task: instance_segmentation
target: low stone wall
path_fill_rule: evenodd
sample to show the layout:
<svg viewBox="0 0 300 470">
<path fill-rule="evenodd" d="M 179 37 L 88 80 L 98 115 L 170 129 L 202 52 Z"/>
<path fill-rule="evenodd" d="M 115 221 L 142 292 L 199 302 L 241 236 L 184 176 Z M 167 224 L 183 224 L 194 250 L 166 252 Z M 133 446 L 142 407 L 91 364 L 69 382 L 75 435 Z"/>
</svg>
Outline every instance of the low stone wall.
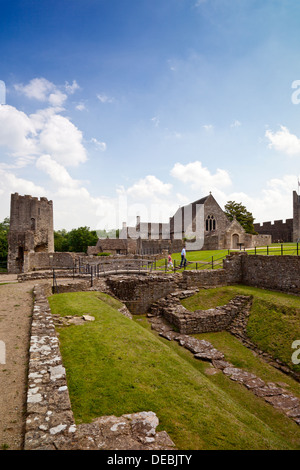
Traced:
<svg viewBox="0 0 300 470">
<path fill-rule="evenodd" d="M 182 276 L 187 288 L 195 286 L 202 287 L 214 287 L 228 284 L 227 283 L 227 275 L 226 270 L 222 269 L 209 270 L 205 269 L 199 270 L 187 270 L 182 273 Z"/>
<path fill-rule="evenodd" d="M 245 310 L 248 311 L 249 305 L 252 301 L 251 296 L 238 295 L 226 305 L 206 310 L 197 310 L 193 312 L 189 311 L 181 304 L 180 299 L 182 296 L 180 292 L 177 294 L 169 295 L 166 299 L 160 300 L 151 306 L 150 313 L 162 316 L 182 334 L 197 334 L 201 333 L 222 331 L 228 329 L 235 318 Z"/>
<path fill-rule="evenodd" d="M 62 268 L 72 268 L 77 255 L 75 253 L 65 252 L 56 252 L 52 253 L 42 252 L 37 252 L 33 253 L 28 253 L 28 266 L 27 270 L 30 271 L 43 269 Z"/>
<path fill-rule="evenodd" d="M 293 293 L 300 294 L 300 256 L 288 256 L 290 255 L 280 256 L 246 255 L 242 257 L 242 282 L 247 285 Z"/>
<path fill-rule="evenodd" d="M 59 344 L 52 318 L 51 312 L 44 291 L 45 287 L 40 285 L 34 288 L 34 295 L 35 299 L 33 312 L 30 347 L 30 353 L 28 377 L 27 412 L 25 441 L 24 450 L 43 449 L 51 449 L 72 448 L 76 428 L 71 408 L 66 380 L 66 375 L 59 349 Z M 50 288 L 47 286 L 48 294 Z"/>
<path fill-rule="evenodd" d="M 146 313 L 151 305 L 158 299 L 166 297 L 170 293 L 178 289 L 178 287 L 182 281 L 182 274 L 170 274 L 172 273 L 164 275 L 148 274 L 147 276 L 139 275 L 110 276 L 106 280 L 106 284 L 113 294 L 125 304 L 132 314 L 142 314 Z"/>
</svg>

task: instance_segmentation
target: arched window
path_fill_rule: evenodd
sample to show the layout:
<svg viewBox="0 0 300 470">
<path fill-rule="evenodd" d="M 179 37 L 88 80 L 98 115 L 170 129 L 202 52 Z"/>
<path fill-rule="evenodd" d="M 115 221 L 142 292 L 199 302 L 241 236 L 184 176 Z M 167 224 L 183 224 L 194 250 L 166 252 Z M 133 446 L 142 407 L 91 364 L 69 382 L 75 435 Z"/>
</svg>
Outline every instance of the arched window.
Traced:
<svg viewBox="0 0 300 470">
<path fill-rule="evenodd" d="M 212 231 L 216 230 L 216 221 L 213 215 L 208 215 L 206 219 L 206 231 Z"/>
</svg>

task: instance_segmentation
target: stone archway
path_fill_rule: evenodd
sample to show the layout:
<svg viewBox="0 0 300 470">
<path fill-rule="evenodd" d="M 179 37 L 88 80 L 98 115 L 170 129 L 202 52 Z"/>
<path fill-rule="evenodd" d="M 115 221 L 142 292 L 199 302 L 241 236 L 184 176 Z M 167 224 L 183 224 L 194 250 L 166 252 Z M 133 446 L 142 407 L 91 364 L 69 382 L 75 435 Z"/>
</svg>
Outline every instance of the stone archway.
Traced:
<svg viewBox="0 0 300 470">
<path fill-rule="evenodd" d="M 233 234 L 232 237 L 232 249 L 236 249 L 239 248 L 239 235 L 237 234 Z"/>
</svg>

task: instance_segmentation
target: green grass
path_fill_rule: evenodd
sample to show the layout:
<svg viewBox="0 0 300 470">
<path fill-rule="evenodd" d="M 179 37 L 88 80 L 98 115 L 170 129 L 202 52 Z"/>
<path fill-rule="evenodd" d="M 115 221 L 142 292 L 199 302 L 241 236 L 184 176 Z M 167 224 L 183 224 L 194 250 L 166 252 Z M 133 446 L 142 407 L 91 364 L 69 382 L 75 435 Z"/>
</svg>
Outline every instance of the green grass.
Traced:
<svg viewBox="0 0 300 470">
<path fill-rule="evenodd" d="M 237 250 L 230 250 L 227 249 L 223 250 L 215 250 L 187 251 L 187 260 L 189 263 L 185 269 L 211 269 L 213 264 L 213 269 L 218 269 L 223 267 L 223 263 L 222 260 L 232 251 L 239 251 Z M 274 243 L 269 246 L 259 247 L 255 249 L 248 249 L 245 251 L 249 254 L 268 255 L 281 255 L 283 250 L 283 255 L 297 255 L 297 243 L 290 243 L 276 244 Z M 176 263 L 177 267 L 180 263 L 181 257 L 180 253 L 173 253 L 172 258 Z M 158 268 L 164 269 L 166 259 L 162 259 L 156 262 L 157 269 Z M 299 245 L 298 253 L 300 256 L 300 243 Z M 171 272 L 170 268 L 167 272 Z M 197 267 L 195 266 L 197 261 Z"/>
<path fill-rule="evenodd" d="M 300 365 L 292 364 L 291 357 L 294 350 L 291 347 L 293 341 L 300 339 L 300 297 L 292 295 L 246 286 L 230 286 L 212 289 L 202 290 L 194 296 L 182 301 L 183 305 L 190 311 L 201 309 L 213 308 L 219 305 L 224 305 L 237 294 L 253 295 L 253 303 L 247 327 L 247 333 L 249 337 L 259 348 L 285 363 L 294 371 L 300 372 Z"/>
<path fill-rule="evenodd" d="M 137 317 L 133 320 L 124 317 L 116 310 L 120 305 L 117 301 L 97 292 L 83 292 L 54 295 L 48 299 L 53 313 L 63 315 L 81 315 L 87 312 L 95 317 L 95 321 L 81 326 L 71 326 L 59 329 L 60 345 L 68 383 L 73 412 L 77 423 L 88 422 L 99 416 L 108 415 L 119 415 L 141 411 L 155 411 L 160 421 L 159 429 L 167 431 L 179 449 L 300 449 L 300 431 L 297 425 L 238 384 L 231 381 L 221 373 L 211 376 L 207 375 L 207 364 L 194 359 L 190 353 L 175 342 L 169 342 L 161 338 L 151 330 L 145 317 Z"/>
<path fill-rule="evenodd" d="M 194 251 L 188 251 L 186 255 L 187 260 L 188 264 L 187 263 L 186 269 L 196 269 L 196 262 L 197 264 L 197 269 L 211 269 L 213 264 L 213 269 L 222 268 L 223 266 L 223 260 L 229 252 L 227 249 L 225 250 L 216 250 Z M 175 263 L 176 267 L 180 266 L 181 257 L 181 253 L 173 253 L 172 255 L 173 265 Z M 163 268 L 165 267 L 165 259 L 161 259 L 156 262 L 156 266 Z M 179 270 L 183 271 L 184 267 Z"/>
</svg>

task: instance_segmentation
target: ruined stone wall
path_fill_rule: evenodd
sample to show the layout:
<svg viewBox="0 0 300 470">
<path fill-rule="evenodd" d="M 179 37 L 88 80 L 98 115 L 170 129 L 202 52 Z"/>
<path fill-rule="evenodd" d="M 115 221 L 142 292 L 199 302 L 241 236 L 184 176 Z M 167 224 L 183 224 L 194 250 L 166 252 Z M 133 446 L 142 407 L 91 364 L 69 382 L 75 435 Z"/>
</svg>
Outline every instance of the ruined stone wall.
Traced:
<svg viewBox="0 0 300 470">
<path fill-rule="evenodd" d="M 40 270 L 56 268 L 71 268 L 74 266 L 74 262 L 76 258 L 76 253 L 62 252 L 47 253 L 39 252 L 37 253 L 29 253 L 28 258 L 28 267 L 27 271 Z"/>
<path fill-rule="evenodd" d="M 300 294 L 300 257 L 296 256 L 274 256 L 252 255 L 244 255 L 242 258 L 242 278 L 241 282 L 248 285 L 277 290 L 292 293 Z"/>
<path fill-rule="evenodd" d="M 229 255 L 223 260 L 223 269 L 206 270 L 202 269 L 198 270 L 187 270 L 182 273 L 183 278 L 183 282 L 186 287 L 187 288 L 195 286 L 198 287 L 213 287 L 225 285 L 236 284 L 240 283 L 242 280 L 242 269 L 241 262 L 242 260 L 240 252 L 234 252 Z"/>
<path fill-rule="evenodd" d="M 136 275 L 112 276 L 108 277 L 106 281 L 107 285 L 115 296 L 121 300 L 133 314 L 143 314 L 147 312 L 151 304 L 158 299 L 165 297 L 170 293 L 177 289 L 182 279 L 180 275 L 166 274 L 168 275 Z"/>
<path fill-rule="evenodd" d="M 251 297 L 239 295 L 230 301 L 226 305 L 206 310 L 197 310 L 193 312 L 186 309 L 180 302 L 180 292 L 169 295 L 167 298 L 159 301 L 153 305 L 150 312 L 157 315 L 157 314 L 161 315 L 182 334 L 198 334 L 202 333 L 223 331 L 228 329 L 238 314 L 243 314 L 243 311 L 248 309 L 251 302 Z"/>
</svg>

